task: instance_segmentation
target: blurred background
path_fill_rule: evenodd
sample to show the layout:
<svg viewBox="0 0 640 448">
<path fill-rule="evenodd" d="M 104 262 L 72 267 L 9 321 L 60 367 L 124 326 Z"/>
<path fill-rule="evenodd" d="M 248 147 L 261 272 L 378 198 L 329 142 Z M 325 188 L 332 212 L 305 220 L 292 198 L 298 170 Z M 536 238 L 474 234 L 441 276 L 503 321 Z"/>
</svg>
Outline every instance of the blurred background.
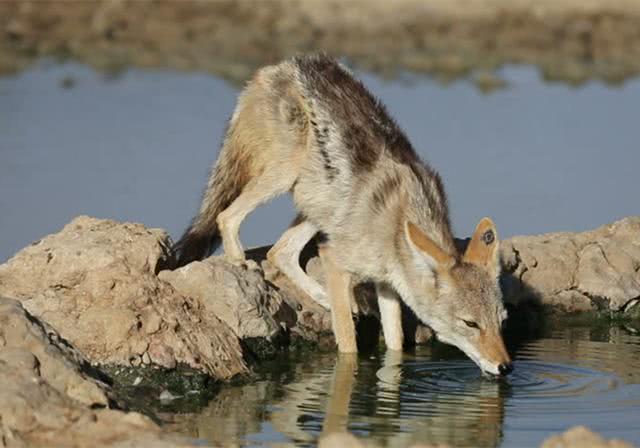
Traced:
<svg viewBox="0 0 640 448">
<path fill-rule="evenodd" d="M 222 134 L 240 88 L 256 68 L 301 53 L 325 51 L 351 67 L 404 128 L 420 155 L 442 173 L 450 201 L 454 226 L 459 237 L 468 235 L 482 216 L 493 216 L 502 235 L 585 230 L 640 211 L 637 170 L 640 163 L 640 2 L 628 0 L 527 0 L 269 1 L 4 1 L 0 3 L 0 263 L 30 242 L 55 231 L 80 213 L 165 228 L 176 239 L 197 209 L 210 165 L 216 160 Z M 281 198 L 251 214 L 242 228 L 242 239 L 247 247 L 275 242 L 295 214 L 288 198 Z"/>
</svg>

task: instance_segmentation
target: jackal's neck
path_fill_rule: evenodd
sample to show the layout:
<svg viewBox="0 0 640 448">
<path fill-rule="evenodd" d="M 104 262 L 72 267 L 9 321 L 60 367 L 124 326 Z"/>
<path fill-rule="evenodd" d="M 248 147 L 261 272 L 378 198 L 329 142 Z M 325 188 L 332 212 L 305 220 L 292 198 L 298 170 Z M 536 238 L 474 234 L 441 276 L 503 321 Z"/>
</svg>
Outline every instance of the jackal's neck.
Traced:
<svg viewBox="0 0 640 448">
<path fill-rule="evenodd" d="M 408 182 L 403 212 L 405 225 L 407 220 L 413 223 L 443 250 L 452 256 L 457 257 L 457 251 L 454 241 L 449 212 L 448 202 L 443 183 L 438 173 L 425 163 L 418 162 L 411 165 L 411 172 L 412 182 Z"/>
</svg>

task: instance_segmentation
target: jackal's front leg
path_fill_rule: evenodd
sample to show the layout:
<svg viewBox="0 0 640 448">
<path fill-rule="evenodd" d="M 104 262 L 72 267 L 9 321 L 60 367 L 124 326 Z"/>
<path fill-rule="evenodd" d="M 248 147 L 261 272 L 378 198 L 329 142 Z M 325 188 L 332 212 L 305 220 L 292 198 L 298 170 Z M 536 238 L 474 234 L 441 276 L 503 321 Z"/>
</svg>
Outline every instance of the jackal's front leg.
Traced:
<svg viewBox="0 0 640 448">
<path fill-rule="evenodd" d="M 380 283 L 376 283 L 376 288 L 378 299 L 378 303 L 385 342 L 388 349 L 401 351 L 403 347 L 402 313 L 400 299 L 399 295 L 387 285 Z"/>
<path fill-rule="evenodd" d="M 332 325 L 339 351 L 346 353 L 353 353 L 357 352 L 355 328 L 351 311 L 351 304 L 353 300 L 353 283 L 351 274 L 338 266 L 335 261 L 330 247 L 324 245 L 319 248 L 319 252 L 326 278 L 326 283 L 327 291 L 331 305 Z"/>
</svg>

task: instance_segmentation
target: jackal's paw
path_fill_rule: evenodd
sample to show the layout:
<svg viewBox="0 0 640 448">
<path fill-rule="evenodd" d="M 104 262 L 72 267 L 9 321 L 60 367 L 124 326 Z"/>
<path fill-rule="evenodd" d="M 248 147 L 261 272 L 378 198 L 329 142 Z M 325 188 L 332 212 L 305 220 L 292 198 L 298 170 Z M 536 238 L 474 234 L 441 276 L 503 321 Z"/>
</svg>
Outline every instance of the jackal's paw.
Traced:
<svg viewBox="0 0 640 448">
<path fill-rule="evenodd" d="M 251 259 L 247 259 L 243 261 L 242 266 L 243 267 L 248 270 L 253 271 L 257 271 L 262 270 L 260 266 L 255 260 Z"/>
<path fill-rule="evenodd" d="M 232 265 L 243 269 L 249 271 L 261 271 L 261 267 L 255 260 L 251 259 L 245 259 L 229 258 L 225 257 L 225 261 Z"/>
<path fill-rule="evenodd" d="M 247 261 L 249 261 L 244 258 L 244 254 L 243 256 L 238 256 L 227 254 L 223 254 L 223 258 L 226 262 L 235 266 L 240 267 L 246 268 L 247 266 Z M 248 260 L 251 261 L 253 260 Z"/>
</svg>

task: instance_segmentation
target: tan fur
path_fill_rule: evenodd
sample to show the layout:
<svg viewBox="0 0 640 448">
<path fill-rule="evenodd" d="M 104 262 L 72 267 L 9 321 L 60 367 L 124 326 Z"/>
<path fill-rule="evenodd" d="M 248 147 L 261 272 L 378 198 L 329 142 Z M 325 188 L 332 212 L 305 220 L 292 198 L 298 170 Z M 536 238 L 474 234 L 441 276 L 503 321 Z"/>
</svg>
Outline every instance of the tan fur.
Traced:
<svg viewBox="0 0 640 448">
<path fill-rule="evenodd" d="M 217 162 L 204 195 L 200 211 L 177 245 L 178 264 L 184 264 L 209 252 L 217 238 L 222 238 L 225 254 L 231 261 L 242 262 L 244 254 L 238 235 L 240 224 L 253 209 L 280 194 L 291 192 L 301 218 L 295 227 L 286 232 L 270 254 L 270 259 L 301 289 L 320 303 L 331 302 L 334 330 L 340 351 L 356 351 L 355 332 L 351 314 L 352 284 L 361 279 L 371 280 L 389 290 L 381 300 L 382 319 L 390 348 L 400 349 L 402 330 L 392 328 L 401 322 L 398 296 L 445 341 L 460 347 L 486 371 L 497 374 L 500 361 L 508 364 L 508 357 L 485 360 L 478 331 L 467 328 L 463 320 L 470 318 L 491 338 L 500 338 L 500 326 L 505 314 L 498 285 L 497 236 L 491 220 L 482 220 L 467 252 L 461 257 L 454 244 L 446 196 L 440 177 L 431 167 L 420 160 L 409 141 L 383 107 L 345 67 L 324 56 L 296 58 L 259 70 L 240 96 Z M 297 258 L 303 242 L 315 229 L 327 237 L 321 252 L 327 279 L 327 295 L 299 268 Z M 489 229 L 493 230 L 494 240 L 487 246 L 481 235 Z"/>
<path fill-rule="evenodd" d="M 376 283 L 376 289 L 378 297 L 378 302 L 381 318 L 381 323 L 387 349 L 399 351 L 403 349 L 403 337 L 401 303 L 401 299 L 395 291 L 387 285 L 380 283 Z"/>
<path fill-rule="evenodd" d="M 455 262 L 455 258 L 444 251 L 418 228 L 412 222 L 407 223 L 408 229 L 408 233 L 409 237 L 415 246 L 427 255 L 433 258 L 441 269 L 449 269 Z"/>
<path fill-rule="evenodd" d="M 343 353 L 353 353 L 357 352 L 357 347 L 355 335 L 355 328 L 351 312 L 351 304 L 353 300 L 353 291 L 352 276 L 346 271 L 342 269 L 336 264 L 334 255 L 329 247 L 321 247 L 319 251 L 326 279 L 327 292 L 331 302 L 332 320 L 333 329 L 339 351 Z"/>
<path fill-rule="evenodd" d="M 494 269 L 497 262 L 498 246 L 498 238 L 495 226 L 491 219 L 484 217 L 477 226 L 466 250 L 463 257 L 464 261 L 489 268 Z M 493 234 L 491 242 L 487 242 L 482 238 Z"/>
<path fill-rule="evenodd" d="M 330 310 L 330 305 L 322 286 L 314 279 L 308 276 L 302 269 L 299 262 L 300 254 L 305 246 L 312 238 L 316 234 L 318 229 L 311 223 L 307 221 L 300 221 L 296 220 L 291 226 L 282 236 L 276 244 L 271 248 L 267 254 L 267 259 L 285 275 L 303 292 L 305 292 L 314 299 L 319 304 Z"/>
<path fill-rule="evenodd" d="M 503 341 L 499 335 L 500 334 L 489 330 L 480 330 L 479 341 L 480 352 L 482 357 L 497 364 L 510 362 L 510 358 Z"/>
</svg>

